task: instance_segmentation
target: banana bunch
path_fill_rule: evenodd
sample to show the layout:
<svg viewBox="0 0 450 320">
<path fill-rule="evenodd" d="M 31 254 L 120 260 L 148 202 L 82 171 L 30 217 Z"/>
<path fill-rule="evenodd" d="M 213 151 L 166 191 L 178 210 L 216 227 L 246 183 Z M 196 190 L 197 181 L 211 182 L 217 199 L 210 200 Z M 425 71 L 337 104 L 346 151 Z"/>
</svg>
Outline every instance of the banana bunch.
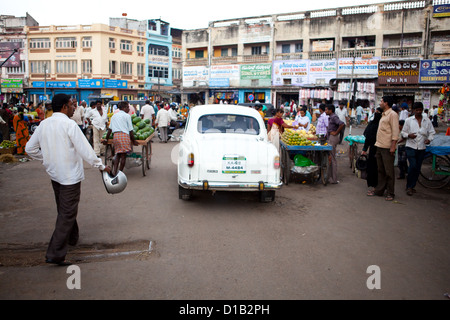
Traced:
<svg viewBox="0 0 450 320">
<path fill-rule="evenodd" d="M 6 149 L 10 148 L 14 148 L 16 146 L 14 141 L 6 140 L 5 140 L 0 144 L 0 148 L 6 148 Z"/>
</svg>

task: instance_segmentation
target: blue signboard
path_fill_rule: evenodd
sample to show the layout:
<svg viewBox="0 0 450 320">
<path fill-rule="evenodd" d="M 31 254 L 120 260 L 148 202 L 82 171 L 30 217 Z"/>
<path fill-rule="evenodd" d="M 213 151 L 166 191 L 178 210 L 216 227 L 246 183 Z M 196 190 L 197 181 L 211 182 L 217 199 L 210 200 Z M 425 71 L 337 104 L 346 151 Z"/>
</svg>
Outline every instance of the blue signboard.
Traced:
<svg viewBox="0 0 450 320">
<path fill-rule="evenodd" d="M 127 88 L 128 86 L 127 80 L 117 80 L 105 79 L 105 83 L 104 84 L 105 88 Z"/>
<path fill-rule="evenodd" d="M 450 4 L 444 4 L 440 5 L 434 5 L 433 8 L 433 17 L 450 17 Z"/>
<path fill-rule="evenodd" d="M 103 86 L 103 80 L 101 79 L 79 79 L 78 82 L 78 87 L 81 88 L 102 88 Z"/>
<path fill-rule="evenodd" d="M 445 60 L 423 60 L 420 62 L 420 66 L 419 83 L 423 84 L 427 84 L 446 83 L 450 82 L 450 58 Z"/>
<path fill-rule="evenodd" d="M 76 88 L 76 82 L 74 81 L 47 81 L 46 84 L 46 88 Z M 44 88 L 45 81 L 33 81 L 32 86 L 34 88 Z"/>
<path fill-rule="evenodd" d="M 230 79 L 228 78 L 210 78 L 209 81 L 209 86 L 212 87 L 229 87 L 230 85 Z"/>
</svg>

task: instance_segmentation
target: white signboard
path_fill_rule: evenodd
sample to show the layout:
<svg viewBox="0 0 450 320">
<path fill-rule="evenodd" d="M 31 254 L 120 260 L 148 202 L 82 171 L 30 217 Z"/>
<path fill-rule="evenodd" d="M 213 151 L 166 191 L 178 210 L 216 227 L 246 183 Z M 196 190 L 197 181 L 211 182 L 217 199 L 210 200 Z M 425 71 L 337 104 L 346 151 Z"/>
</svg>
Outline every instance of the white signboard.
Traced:
<svg viewBox="0 0 450 320">
<path fill-rule="evenodd" d="M 304 84 L 308 84 L 309 60 L 283 60 L 279 61 L 273 61 L 273 85 L 283 85 L 285 81 L 290 79 L 289 84 L 294 85 L 300 86 Z"/>
<path fill-rule="evenodd" d="M 310 60 L 309 65 L 309 84 L 328 84 L 332 78 L 336 78 L 337 62 L 336 60 Z"/>
<path fill-rule="evenodd" d="M 156 66 L 169 67 L 170 62 L 170 58 L 169 57 L 161 56 L 157 56 L 149 55 L 148 58 L 149 65 Z"/>
<path fill-rule="evenodd" d="M 184 67 L 183 70 L 183 86 L 187 87 L 200 86 L 207 86 L 209 81 L 209 68 L 201 66 L 196 66 L 192 67 Z"/>
<path fill-rule="evenodd" d="M 353 67 L 353 58 L 342 58 L 344 59 L 339 59 L 338 64 L 338 76 L 345 75 L 351 75 L 353 70 L 354 75 L 369 75 L 378 76 L 378 58 L 368 59 L 356 58 Z"/>
<path fill-rule="evenodd" d="M 229 86 L 239 86 L 240 74 L 240 65 L 213 65 L 215 66 L 211 66 L 210 75 L 210 79 L 216 79 L 214 80 L 221 79 L 228 79 L 229 81 Z"/>
</svg>

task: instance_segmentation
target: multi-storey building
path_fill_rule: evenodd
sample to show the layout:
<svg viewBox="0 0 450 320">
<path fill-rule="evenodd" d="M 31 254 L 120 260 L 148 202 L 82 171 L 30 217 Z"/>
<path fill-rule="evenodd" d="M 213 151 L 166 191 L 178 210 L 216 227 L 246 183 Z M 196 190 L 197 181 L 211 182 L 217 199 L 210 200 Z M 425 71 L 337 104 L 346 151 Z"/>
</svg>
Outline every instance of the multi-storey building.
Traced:
<svg viewBox="0 0 450 320">
<path fill-rule="evenodd" d="M 25 26 L 31 27 L 40 25 L 35 19 L 27 13 L 25 17 L 18 17 L 7 15 L 0 15 L 0 63 L 4 66 L 0 68 L 1 78 L 1 86 L 0 103 L 5 102 L 11 102 L 16 103 L 25 101 L 24 90 L 22 89 L 28 85 L 28 55 Z M 14 53 L 14 49 L 17 49 L 17 53 Z"/>
<path fill-rule="evenodd" d="M 399 100 L 422 100 L 427 106 L 435 104 L 439 98 L 437 91 L 444 82 L 450 82 L 450 15 L 447 0 L 406 1 L 312 11 L 290 13 L 216 21 L 210 23 L 208 28 L 183 31 L 183 101 L 217 102 L 224 100 L 231 102 L 248 102 L 257 100 L 278 105 L 294 99 L 301 105 L 314 105 L 325 100 L 329 102 L 342 99 L 355 100 L 366 105 L 375 105 L 383 94 L 394 96 Z M 350 91 L 350 83 L 354 84 Z"/>
<path fill-rule="evenodd" d="M 172 81 L 174 89 L 169 92 L 172 94 L 172 100 L 179 103 L 181 102 L 182 71 L 183 67 L 182 60 L 182 36 L 183 30 L 174 28 L 171 28 L 172 42 Z"/>
<path fill-rule="evenodd" d="M 26 28 L 29 53 L 29 73 L 30 79 L 27 91 L 29 99 L 33 101 L 43 100 L 46 96 L 51 99 L 56 93 L 66 93 L 79 101 L 84 100 L 88 102 L 97 99 L 133 99 L 144 98 L 147 94 L 145 86 L 145 67 L 146 63 L 145 48 L 147 37 L 145 32 L 117 26 L 110 26 L 102 24 L 94 24 L 92 25 L 60 26 L 34 26 Z"/>
</svg>

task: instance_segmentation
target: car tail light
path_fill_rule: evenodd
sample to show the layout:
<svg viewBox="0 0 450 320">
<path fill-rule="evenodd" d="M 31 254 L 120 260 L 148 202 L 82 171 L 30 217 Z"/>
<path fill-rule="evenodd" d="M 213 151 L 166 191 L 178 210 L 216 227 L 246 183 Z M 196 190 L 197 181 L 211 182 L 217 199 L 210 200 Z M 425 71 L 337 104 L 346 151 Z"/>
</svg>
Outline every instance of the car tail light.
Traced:
<svg viewBox="0 0 450 320">
<path fill-rule="evenodd" d="M 279 169 L 280 167 L 280 157 L 278 156 L 277 155 L 274 159 L 274 167 L 275 169 Z"/>
<path fill-rule="evenodd" d="M 188 165 L 189 167 L 193 167 L 194 165 L 194 154 L 192 153 L 191 152 L 188 156 Z"/>
</svg>

